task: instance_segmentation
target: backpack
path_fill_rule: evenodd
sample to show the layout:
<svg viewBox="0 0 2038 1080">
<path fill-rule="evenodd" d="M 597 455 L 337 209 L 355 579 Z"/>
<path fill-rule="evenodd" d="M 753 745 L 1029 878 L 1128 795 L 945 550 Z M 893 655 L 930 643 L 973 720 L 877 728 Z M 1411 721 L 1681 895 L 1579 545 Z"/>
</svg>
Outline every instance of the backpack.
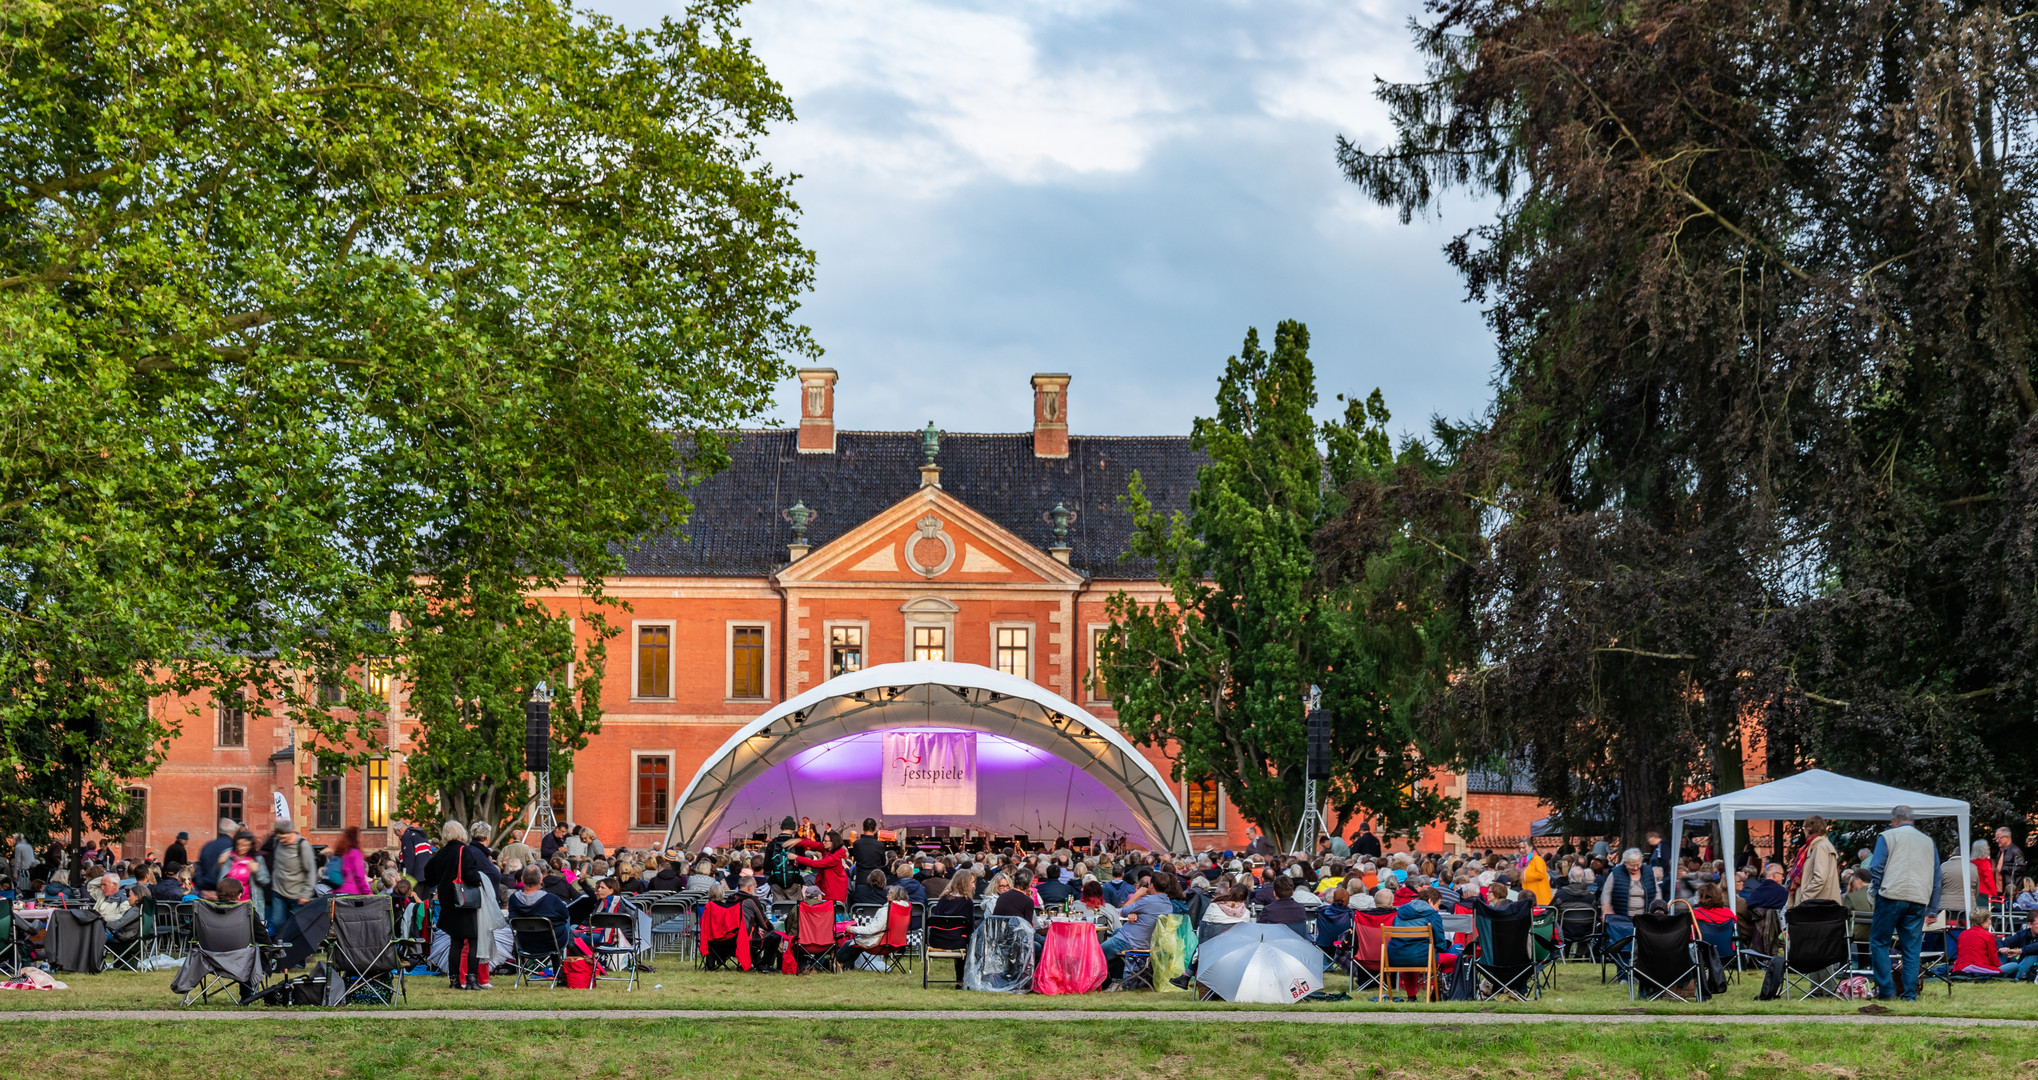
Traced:
<svg viewBox="0 0 2038 1080">
<path fill-rule="evenodd" d="M 342 856 L 329 856 L 325 867 L 322 873 L 323 881 L 334 889 L 338 889 L 343 883 L 343 873 Z"/>
<path fill-rule="evenodd" d="M 794 888 L 804 884 L 804 878 L 793 858 L 791 851 L 785 844 L 775 842 L 768 845 L 766 853 L 766 879 L 772 886 L 783 889 Z"/>
</svg>

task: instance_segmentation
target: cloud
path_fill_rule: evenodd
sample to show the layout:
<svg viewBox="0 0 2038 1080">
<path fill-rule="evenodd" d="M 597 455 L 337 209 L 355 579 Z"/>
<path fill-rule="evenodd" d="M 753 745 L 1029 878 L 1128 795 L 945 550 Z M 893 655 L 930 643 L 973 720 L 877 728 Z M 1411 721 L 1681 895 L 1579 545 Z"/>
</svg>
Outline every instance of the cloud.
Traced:
<svg viewBox="0 0 2038 1080">
<path fill-rule="evenodd" d="M 1421 77 L 1405 26 L 1415 0 L 1020 4 L 761 0 L 745 10 L 746 33 L 792 97 L 800 119 L 764 143 L 773 164 L 801 174 L 802 235 L 819 256 L 818 287 L 800 312 L 842 375 L 837 417 L 845 427 L 904 429 L 932 420 L 947 430 L 1023 430 L 1030 415 L 1030 373 L 1071 372 L 1070 419 L 1078 433 L 1180 433 L 1209 406 L 1217 375 L 1250 324 L 1267 337 L 1281 317 L 1309 323 L 1326 414 L 1336 393 L 1383 389 L 1403 431 L 1423 431 L 1429 414 L 1471 415 L 1487 401 L 1493 342 L 1437 250 L 1448 236 L 1479 220 L 1483 206 L 1450 206 L 1450 219 L 1404 226 L 1341 179 L 1331 154 L 1338 133 L 1377 147 L 1392 137 L 1373 82 Z M 595 7 L 639 27 L 656 20 L 659 0 L 604 0 Z M 777 416 L 796 417 L 795 389 L 787 386 Z"/>
</svg>

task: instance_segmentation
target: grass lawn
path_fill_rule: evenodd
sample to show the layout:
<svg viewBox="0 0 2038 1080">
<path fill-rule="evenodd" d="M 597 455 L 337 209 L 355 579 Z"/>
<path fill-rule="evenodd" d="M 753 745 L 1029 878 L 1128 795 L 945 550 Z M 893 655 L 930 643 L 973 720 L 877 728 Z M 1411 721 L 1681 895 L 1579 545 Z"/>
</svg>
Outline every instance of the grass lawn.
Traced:
<svg viewBox="0 0 2038 1080">
<path fill-rule="evenodd" d="M 1198 1003 L 1187 993 L 1134 992 L 1051 997 L 960 992 L 939 983 L 923 991 L 919 977 L 858 972 L 797 977 L 741 972 L 704 973 L 668 956 L 631 993 L 609 983 L 594 991 L 511 989 L 506 977 L 487 993 L 453 993 L 441 977 L 418 977 L 408 982 L 411 1007 L 489 1008 L 834 1009 L 1269 1009 L 1316 1011 L 1395 1010 L 1610 1013 L 1634 1009 L 1663 1014 L 1717 1013 L 1795 1015 L 1856 1013 L 1861 1003 L 1821 999 L 1808 1002 L 1760 1002 L 1754 999 L 1760 980 L 1752 974 L 1742 976 L 1726 994 L 1701 1006 L 1674 1002 L 1630 1003 L 1623 986 L 1600 984 L 1597 966 L 1576 965 L 1559 970 L 1556 990 L 1537 1003 L 1381 1004 L 1365 1000 L 1292 1006 L 1235 1006 L 1220 1002 Z M 65 991 L 0 993 L 0 1010 L 168 1008 L 178 1002 L 168 989 L 172 972 L 60 975 L 72 988 Z M 2038 1019 L 2038 985 L 2002 983 L 1959 985 L 1949 998 L 1944 989 L 1927 990 L 1917 1004 L 1889 1003 L 1894 1012 L 1911 1015 Z M 949 963 L 937 962 L 936 974 L 951 972 Z M 1343 981 L 1333 975 L 1329 988 L 1342 989 Z"/>
<path fill-rule="evenodd" d="M 465 1078 L 726 1076 L 731 1075 L 969 1077 L 1341 1077 L 1465 1080 L 1472 1078 L 1819 1077 L 1863 1080 L 1941 1076 L 2029 1079 L 2038 1073 L 2038 1032 L 2000 1029 L 1864 1028 L 1805 1025 L 1766 1027 L 1651 1025 L 1610 1032 L 1587 1025 L 1487 1028 L 1450 1025 L 1355 1030 L 1317 1025 L 1198 1025 L 1136 1020 L 1067 1022 L 1050 1030 L 1020 1022 L 911 1020 L 784 1023 L 766 1020 L 444 1021 L 374 1022 L 323 1019 L 284 1026 L 260 1024 L 35 1023 L 12 1027 L 0 1063 L 43 1080 L 145 1076 L 434 1077 Z"/>
</svg>

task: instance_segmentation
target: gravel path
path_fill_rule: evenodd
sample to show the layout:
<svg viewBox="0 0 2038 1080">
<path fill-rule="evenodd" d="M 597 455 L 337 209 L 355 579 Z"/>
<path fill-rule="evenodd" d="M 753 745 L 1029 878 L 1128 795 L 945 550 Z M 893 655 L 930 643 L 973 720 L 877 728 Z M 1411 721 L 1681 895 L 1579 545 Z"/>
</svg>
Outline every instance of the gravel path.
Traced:
<svg viewBox="0 0 2038 1080">
<path fill-rule="evenodd" d="M 106 1020 L 173 1021 L 177 1022 L 351 1020 L 683 1020 L 714 1021 L 735 1019 L 852 1021 L 943 1020 L 1038 1022 L 1138 1020 L 1191 1023 L 1280 1023 L 1430 1026 L 1446 1029 L 1470 1026 L 1560 1023 L 1746 1025 L 1807 1024 L 1840 1025 L 1916 1025 L 1942 1027 L 2038 1028 L 2038 1020 L 1963 1017 L 1832 1015 L 1438 1013 L 1218 1011 L 970 1010 L 692 1010 L 618 1009 L 386 1010 L 366 1008 L 352 1012 L 309 1009 L 210 1011 L 152 1010 L 68 1010 L 0 1012 L 0 1022 Z"/>
</svg>

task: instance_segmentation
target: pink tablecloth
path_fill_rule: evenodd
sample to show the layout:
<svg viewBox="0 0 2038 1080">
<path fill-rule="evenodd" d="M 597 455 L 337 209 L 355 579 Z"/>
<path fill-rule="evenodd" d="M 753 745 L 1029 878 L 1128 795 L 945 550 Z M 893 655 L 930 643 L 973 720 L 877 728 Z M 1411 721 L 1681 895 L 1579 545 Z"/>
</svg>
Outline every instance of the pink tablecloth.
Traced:
<svg viewBox="0 0 2038 1080">
<path fill-rule="evenodd" d="M 1035 972 L 1033 990 L 1040 994 L 1075 994 L 1093 992 L 1105 982 L 1107 966 L 1094 926 L 1090 923 L 1074 921 L 1057 921 L 1050 923 Z"/>
</svg>

